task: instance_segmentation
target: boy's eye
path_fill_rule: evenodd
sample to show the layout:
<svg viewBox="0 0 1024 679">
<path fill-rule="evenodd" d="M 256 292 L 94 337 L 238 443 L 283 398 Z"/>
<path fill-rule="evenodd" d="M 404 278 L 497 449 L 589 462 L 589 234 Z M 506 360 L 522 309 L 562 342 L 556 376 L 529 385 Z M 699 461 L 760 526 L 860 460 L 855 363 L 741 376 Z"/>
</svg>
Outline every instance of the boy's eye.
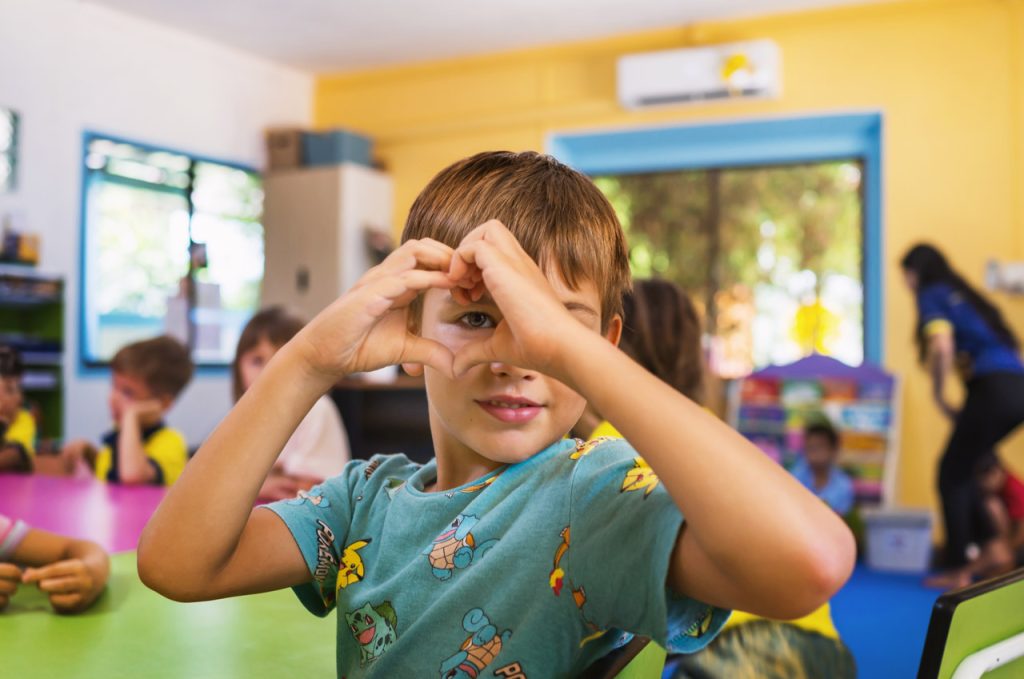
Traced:
<svg viewBox="0 0 1024 679">
<path fill-rule="evenodd" d="M 494 328 L 495 322 L 486 314 L 481 312 L 468 312 L 460 317 L 459 321 L 464 325 L 474 329 Z"/>
</svg>

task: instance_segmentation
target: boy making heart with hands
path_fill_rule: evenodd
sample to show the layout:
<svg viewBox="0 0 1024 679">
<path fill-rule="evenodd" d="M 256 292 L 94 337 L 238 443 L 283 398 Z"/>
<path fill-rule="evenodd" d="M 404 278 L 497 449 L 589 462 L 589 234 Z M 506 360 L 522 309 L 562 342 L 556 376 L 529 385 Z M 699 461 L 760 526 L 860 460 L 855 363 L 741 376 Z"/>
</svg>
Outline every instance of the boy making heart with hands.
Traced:
<svg viewBox="0 0 1024 679">
<path fill-rule="evenodd" d="M 616 348 L 629 272 L 624 235 L 609 203 L 586 176 L 537 153 L 490 152 L 468 158 L 443 170 L 415 200 L 400 247 L 324 311 L 277 354 L 192 461 L 148 525 L 139 546 L 139 574 L 149 586 L 176 600 L 192 601 L 292 587 L 305 606 L 320 616 L 338 606 L 338 676 L 479 676 L 565 676 L 577 673 L 636 634 L 650 637 L 677 653 L 697 650 L 712 640 L 733 606 L 774 618 L 798 617 L 825 602 L 848 578 L 855 557 L 852 536 L 832 512 L 737 433 L 634 363 Z M 396 364 L 425 378 L 435 459 L 421 466 L 395 454 L 350 463 L 342 474 L 292 499 L 253 510 L 253 501 L 280 448 L 314 402 L 344 375 Z M 564 438 L 589 401 L 627 438 L 586 443 Z"/>
</svg>

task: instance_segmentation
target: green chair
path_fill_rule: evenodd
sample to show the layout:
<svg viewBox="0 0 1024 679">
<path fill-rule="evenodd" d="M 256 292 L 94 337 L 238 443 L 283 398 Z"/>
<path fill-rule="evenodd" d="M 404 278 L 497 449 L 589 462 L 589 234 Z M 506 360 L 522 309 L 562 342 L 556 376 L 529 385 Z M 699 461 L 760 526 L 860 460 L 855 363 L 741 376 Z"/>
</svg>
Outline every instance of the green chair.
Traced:
<svg viewBox="0 0 1024 679">
<path fill-rule="evenodd" d="M 634 637 L 630 642 L 600 659 L 591 665 L 580 675 L 580 679 L 656 679 L 661 678 L 667 655 L 665 649 L 645 637 Z"/>
<path fill-rule="evenodd" d="M 1024 567 L 1007 574 L 940 596 L 934 606 L 919 667 L 918 679 L 975 679 L 984 675 L 986 679 L 1007 679 L 1024 677 Z"/>
</svg>

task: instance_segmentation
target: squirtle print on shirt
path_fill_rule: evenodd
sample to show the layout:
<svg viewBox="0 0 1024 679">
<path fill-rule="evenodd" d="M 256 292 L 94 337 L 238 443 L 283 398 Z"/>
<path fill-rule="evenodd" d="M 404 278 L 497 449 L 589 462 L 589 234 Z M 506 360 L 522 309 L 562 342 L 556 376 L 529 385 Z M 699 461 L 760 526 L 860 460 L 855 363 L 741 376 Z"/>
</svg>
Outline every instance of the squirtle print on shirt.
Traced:
<svg viewBox="0 0 1024 679">
<path fill-rule="evenodd" d="M 469 635 L 461 645 L 459 651 L 442 662 L 440 672 L 441 679 L 476 679 L 498 655 L 511 636 L 511 629 L 499 633 L 497 627 L 493 625 L 482 609 L 475 608 L 467 612 L 463 619 L 463 628 Z"/>
<path fill-rule="evenodd" d="M 481 558 L 483 554 L 497 543 L 498 539 L 491 539 L 478 544 L 471 530 L 476 526 L 479 520 L 477 516 L 459 514 L 451 523 L 422 553 L 426 555 L 433 573 L 439 580 L 445 581 L 451 578 L 455 570 L 467 568 Z"/>
</svg>

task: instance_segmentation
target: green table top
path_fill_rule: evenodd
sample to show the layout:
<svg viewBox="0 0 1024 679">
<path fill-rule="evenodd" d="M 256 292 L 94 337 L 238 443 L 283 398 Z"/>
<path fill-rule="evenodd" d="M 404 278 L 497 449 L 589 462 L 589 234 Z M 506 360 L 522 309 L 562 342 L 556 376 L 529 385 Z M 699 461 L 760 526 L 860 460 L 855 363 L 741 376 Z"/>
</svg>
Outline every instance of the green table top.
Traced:
<svg viewBox="0 0 1024 679">
<path fill-rule="evenodd" d="M 164 598 L 146 588 L 138 578 L 134 552 L 113 555 L 111 577 L 106 591 L 90 610 L 74 616 L 54 615 L 45 597 L 34 587 L 22 587 L 0 615 L 0 675 L 5 677 L 109 679 L 146 677 L 172 679 L 251 677 L 329 677 L 335 675 L 335 618 L 320 619 L 308 614 L 289 590 L 202 603 L 181 604 Z"/>
</svg>

